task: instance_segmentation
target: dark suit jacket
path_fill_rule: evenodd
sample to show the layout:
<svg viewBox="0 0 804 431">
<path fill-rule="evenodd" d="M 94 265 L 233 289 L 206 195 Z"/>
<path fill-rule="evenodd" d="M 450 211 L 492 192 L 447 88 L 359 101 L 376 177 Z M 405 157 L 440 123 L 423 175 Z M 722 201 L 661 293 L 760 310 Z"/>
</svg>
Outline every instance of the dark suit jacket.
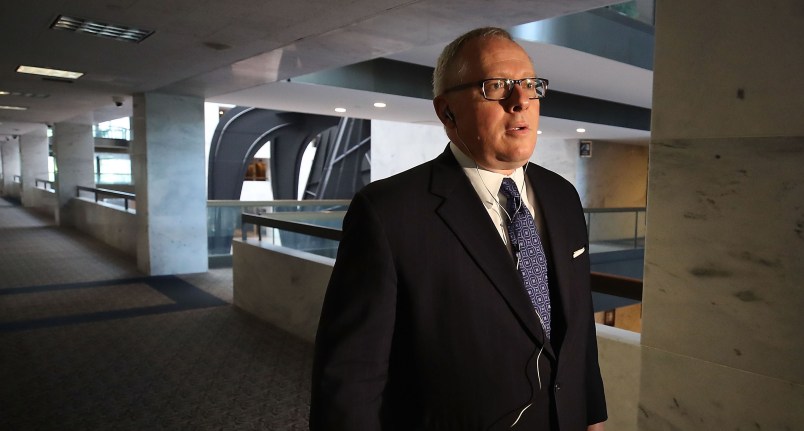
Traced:
<svg viewBox="0 0 804 431">
<path fill-rule="evenodd" d="M 436 159 L 393 177 L 372 183 L 355 195 L 344 222 L 344 233 L 322 311 L 316 342 L 311 405 L 310 428 L 317 431 L 356 430 L 495 430 L 512 429 L 578 431 L 607 418 L 599 367 L 590 291 L 587 230 L 580 202 L 573 186 L 558 175 L 531 163 L 527 171 L 547 228 L 553 331 L 552 341 L 547 342 L 512 259 L 479 198 L 449 149 Z M 574 259 L 573 252 L 583 248 L 587 251 Z"/>
</svg>

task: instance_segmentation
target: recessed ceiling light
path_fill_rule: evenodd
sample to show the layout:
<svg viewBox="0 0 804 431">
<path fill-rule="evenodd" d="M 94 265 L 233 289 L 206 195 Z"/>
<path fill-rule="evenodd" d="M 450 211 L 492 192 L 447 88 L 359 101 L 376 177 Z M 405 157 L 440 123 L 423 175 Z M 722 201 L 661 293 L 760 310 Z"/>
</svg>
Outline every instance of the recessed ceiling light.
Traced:
<svg viewBox="0 0 804 431">
<path fill-rule="evenodd" d="M 387 106 L 386 103 L 382 102 L 376 102 L 372 105 L 375 107 L 380 108 L 385 108 Z"/>
<path fill-rule="evenodd" d="M 584 128 L 578 128 L 577 127 L 576 132 L 581 133 L 585 133 L 586 131 L 586 129 Z"/>
<path fill-rule="evenodd" d="M 0 109 L 10 110 L 14 110 L 23 111 L 28 109 L 27 107 L 13 106 L 8 106 L 0 105 Z"/>
<path fill-rule="evenodd" d="M 22 65 L 17 68 L 16 72 L 22 73 L 39 75 L 64 79 L 68 79 L 72 80 L 80 78 L 84 73 L 79 72 L 68 71 L 55 69 L 44 68 L 29 66 Z"/>
<path fill-rule="evenodd" d="M 136 43 L 139 43 L 155 32 L 152 31 L 133 28 L 121 25 L 104 23 L 81 18 L 70 17 L 61 15 L 57 18 L 55 22 L 51 25 L 51 29 L 64 30 L 92 35 L 100 37 Z"/>
<path fill-rule="evenodd" d="M 346 112 L 346 109 L 341 107 L 338 107 L 334 109 L 335 112 L 342 113 Z"/>
<path fill-rule="evenodd" d="M 48 94 L 26 93 L 19 92 L 13 91 L 12 92 L 6 91 L 0 91 L 0 96 L 5 95 L 33 98 L 46 98 L 50 96 Z"/>
</svg>

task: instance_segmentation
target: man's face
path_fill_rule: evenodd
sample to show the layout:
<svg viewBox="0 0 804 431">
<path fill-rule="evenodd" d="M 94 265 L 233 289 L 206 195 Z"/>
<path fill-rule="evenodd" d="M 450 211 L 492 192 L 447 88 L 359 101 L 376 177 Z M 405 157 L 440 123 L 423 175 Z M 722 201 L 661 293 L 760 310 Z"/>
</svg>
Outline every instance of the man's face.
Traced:
<svg viewBox="0 0 804 431">
<path fill-rule="evenodd" d="M 446 93 L 435 100 L 436 109 L 446 110 L 447 105 L 456 120 L 445 122 L 448 135 L 459 148 L 481 166 L 487 169 L 507 173 L 525 164 L 531 156 L 535 147 L 539 120 L 539 99 L 529 99 L 519 84 L 515 85 L 512 93 L 506 100 L 490 101 L 485 99 L 479 85 Z M 519 45 L 506 39 L 493 37 L 470 41 L 460 50 L 458 64 L 465 64 L 465 68 L 459 77 L 452 76 L 447 83 L 448 88 L 462 83 L 475 82 L 490 78 L 520 79 L 537 76 L 529 57 Z"/>
</svg>

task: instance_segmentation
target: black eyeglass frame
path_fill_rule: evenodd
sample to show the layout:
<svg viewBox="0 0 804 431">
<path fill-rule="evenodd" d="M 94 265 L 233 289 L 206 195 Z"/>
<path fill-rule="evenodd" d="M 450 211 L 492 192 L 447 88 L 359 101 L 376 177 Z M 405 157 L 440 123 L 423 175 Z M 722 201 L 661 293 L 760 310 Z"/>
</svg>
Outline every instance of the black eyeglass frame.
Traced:
<svg viewBox="0 0 804 431">
<path fill-rule="evenodd" d="M 528 80 L 535 80 L 543 86 L 544 91 L 541 97 L 529 97 L 529 99 L 541 99 L 545 97 L 549 83 L 549 80 L 544 78 L 530 77 L 520 79 L 500 78 L 489 78 L 479 81 L 461 84 L 446 89 L 441 93 L 444 94 L 450 92 L 478 86 L 480 87 L 482 96 L 487 100 L 492 101 L 498 101 L 505 100 L 513 94 L 513 84 L 520 85 L 522 82 Z M 498 81 L 500 80 L 504 81 L 509 86 L 507 91 L 508 93 L 506 97 L 497 99 L 488 97 L 485 93 L 484 83 L 490 81 Z"/>
</svg>

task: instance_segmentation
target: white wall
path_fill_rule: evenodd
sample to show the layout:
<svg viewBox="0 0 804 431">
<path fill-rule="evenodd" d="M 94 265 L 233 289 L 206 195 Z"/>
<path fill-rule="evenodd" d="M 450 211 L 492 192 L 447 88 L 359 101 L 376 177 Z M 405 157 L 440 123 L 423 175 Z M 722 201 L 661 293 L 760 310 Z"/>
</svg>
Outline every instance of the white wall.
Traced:
<svg viewBox="0 0 804 431">
<path fill-rule="evenodd" d="M 372 120 L 371 125 L 371 149 L 372 165 L 371 180 L 373 181 L 393 175 L 435 158 L 446 148 L 449 140 L 441 126 Z M 575 185 L 577 158 L 577 140 L 553 139 L 539 137 L 532 161 L 561 175 Z"/>
<path fill-rule="evenodd" d="M 371 120 L 371 181 L 385 178 L 408 169 L 432 159 L 444 151 L 449 141 L 442 126 L 427 125 L 375 120 Z"/>
<path fill-rule="evenodd" d="M 549 138 L 538 136 L 535 150 L 531 160 L 538 165 L 557 173 L 577 187 L 578 143 L 578 139 Z"/>
</svg>

